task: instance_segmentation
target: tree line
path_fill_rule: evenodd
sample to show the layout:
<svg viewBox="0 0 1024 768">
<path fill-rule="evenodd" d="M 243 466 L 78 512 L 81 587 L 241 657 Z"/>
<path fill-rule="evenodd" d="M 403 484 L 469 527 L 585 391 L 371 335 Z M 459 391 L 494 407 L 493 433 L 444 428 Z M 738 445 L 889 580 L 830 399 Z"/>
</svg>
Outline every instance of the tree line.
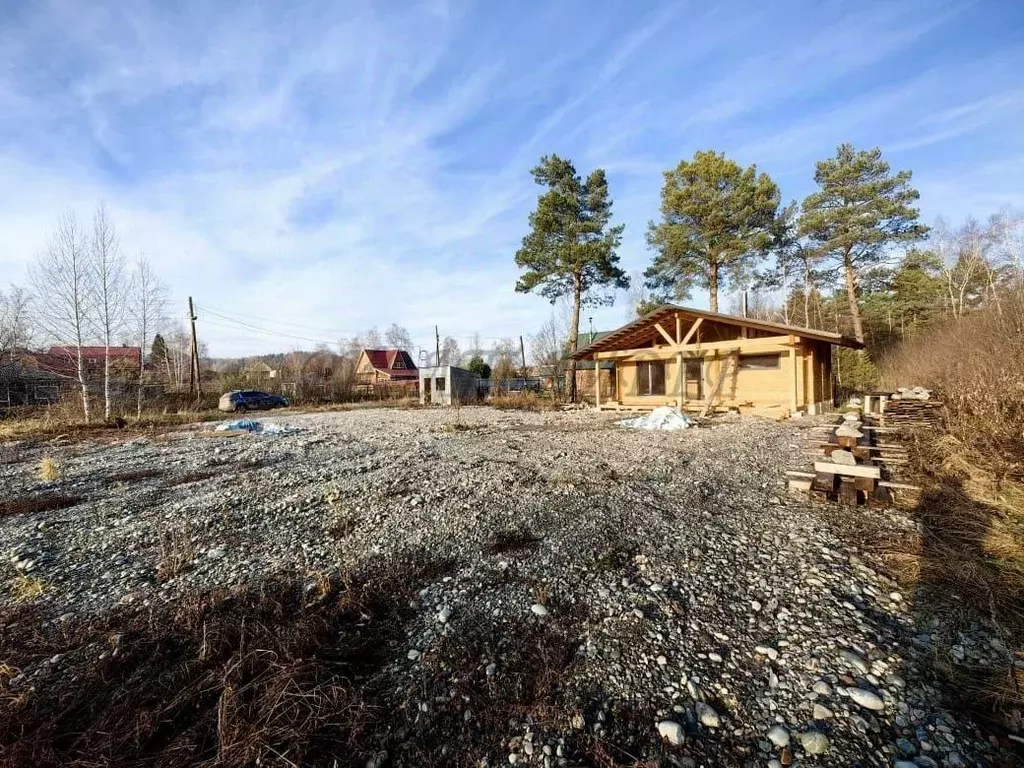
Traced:
<svg viewBox="0 0 1024 768">
<path fill-rule="evenodd" d="M 137 414 L 141 415 L 145 370 L 143 354 L 159 329 L 166 323 L 167 288 L 143 253 L 130 261 L 123 251 L 113 220 L 103 205 L 98 206 L 88 227 L 74 212 L 65 213 L 58 220 L 45 245 L 30 266 L 28 288 L 12 287 L 6 295 L 0 292 L 0 356 L 13 363 L 17 353 L 35 343 L 50 342 L 64 346 L 72 364 L 86 422 L 92 417 L 85 347 L 103 346 L 102 399 L 104 419 L 112 417 L 114 366 L 113 348 L 130 344 L 139 346 Z"/>
<path fill-rule="evenodd" d="M 755 313 L 784 323 L 843 332 L 868 345 L 872 357 L 937 313 L 956 316 L 1024 285 L 1024 217 L 1006 212 L 993 216 L 986 226 L 972 220 L 954 228 L 940 220 L 933 229 L 921 223 L 911 170 L 893 171 L 879 148 L 859 150 L 844 142 L 833 156 L 815 163 L 815 190 L 802 201 L 783 205 L 779 186 L 755 165 L 744 167 L 717 151 L 700 151 L 664 173 L 659 217 L 647 224 L 646 241 L 653 257 L 644 274 L 631 280 L 618 264 L 623 224 L 612 225 L 612 202 L 604 170 L 596 169 L 583 179 L 571 162 L 556 155 L 544 156 L 532 171 L 535 182 L 545 188 L 529 218 L 529 230 L 514 258 L 522 273 L 515 290 L 539 293 L 552 301 L 565 297 L 572 305 L 567 344 L 569 352 L 577 348 L 581 307 L 611 303 L 617 290 L 632 287 L 639 315 L 663 303 L 688 300 L 695 289 L 707 290 L 711 311 L 719 311 L 721 296 L 729 291 L 749 291 Z"/>
</svg>

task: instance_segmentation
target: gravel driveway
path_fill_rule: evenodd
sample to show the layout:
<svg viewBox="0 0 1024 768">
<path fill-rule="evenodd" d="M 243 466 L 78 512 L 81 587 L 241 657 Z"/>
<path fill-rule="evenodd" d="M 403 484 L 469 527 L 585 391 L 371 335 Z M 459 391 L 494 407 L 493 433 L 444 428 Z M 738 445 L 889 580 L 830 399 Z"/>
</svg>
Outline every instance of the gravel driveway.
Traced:
<svg viewBox="0 0 1024 768">
<path fill-rule="evenodd" d="M 454 410 L 375 410 L 264 417 L 296 431 L 268 436 L 210 437 L 197 429 L 97 442 L 8 445 L 0 471 L 0 487 L 9 499 L 60 493 L 79 503 L 65 508 L 0 518 L 0 548 L 11 556 L 10 577 L 19 569 L 43 590 L 37 602 L 52 623 L 129 606 L 148 608 L 214 587 L 251 584 L 266 575 L 288 573 L 314 584 L 317 574 L 356 571 L 371 561 L 426 557 L 446 565 L 414 594 L 404 640 L 389 664 L 396 687 L 415 679 L 437 645 L 482 629 L 501 638 L 490 657 L 475 659 L 489 685 L 501 686 L 519 632 L 548 627 L 571 640 L 571 657 L 558 672 L 560 714 L 528 712 L 474 759 L 536 765 L 580 765 L 580 740 L 603 745 L 615 761 L 675 765 L 780 765 L 949 766 L 1000 764 L 1005 760 L 944 697 L 927 664 L 942 633 L 928 605 L 897 588 L 842 536 L 836 515 L 866 515 L 896 538 L 913 529 L 914 522 L 896 512 L 841 512 L 785 496 L 783 472 L 808 466 L 803 450 L 806 421 L 783 424 L 738 417 L 682 432 L 645 432 L 619 428 L 611 415 L 590 412 L 526 413 L 464 407 Z M 458 706 L 469 725 L 479 716 L 468 697 L 451 705 L 420 697 L 412 685 L 405 696 L 425 729 L 434 707 Z M 998 641 L 959 638 L 979 663 L 999 656 Z M 369 764 L 403 764 L 402 747 L 391 742 Z M 60 478 L 41 484 L 36 471 L 44 455 L 58 462 Z"/>
</svg>

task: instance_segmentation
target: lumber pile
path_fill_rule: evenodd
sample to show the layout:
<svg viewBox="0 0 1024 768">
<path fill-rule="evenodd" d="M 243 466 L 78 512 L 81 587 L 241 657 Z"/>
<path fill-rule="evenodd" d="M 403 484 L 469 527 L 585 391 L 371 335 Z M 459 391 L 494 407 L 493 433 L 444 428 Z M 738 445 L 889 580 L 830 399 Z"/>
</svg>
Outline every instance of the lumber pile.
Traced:
<svg viewBox="0 0 1024 768">
<path fill-rule="evenodd" d="M 859 414 L 851 412 L 844 415 L 839 423 L 826 428 L 827 439 L 814 445 L 816 453 L 812 466 L 813 471 L 787 471 L 788 484 L 791 491 L 808 494 L 810 498 L 822 501 L 837 501 L 852 506 L 862 505 L 883 506 L 892 502 L 897 495 L 904 497 L 918 490 L 913 486 L 894 482 L 888 477 L 890 465 L 907 464 L 906 448 L 893 443 L 877 442 L 879 431 L 864 425 Z"/>
<path fill-rule="evenodd" d="M 934 400 L 904 399 L 890 400 L 884 412 L 879 415 L 880 426 L 897 427 L 932 427 L 937 425 L 941 419 L 942 403 Z"/>
</svg>

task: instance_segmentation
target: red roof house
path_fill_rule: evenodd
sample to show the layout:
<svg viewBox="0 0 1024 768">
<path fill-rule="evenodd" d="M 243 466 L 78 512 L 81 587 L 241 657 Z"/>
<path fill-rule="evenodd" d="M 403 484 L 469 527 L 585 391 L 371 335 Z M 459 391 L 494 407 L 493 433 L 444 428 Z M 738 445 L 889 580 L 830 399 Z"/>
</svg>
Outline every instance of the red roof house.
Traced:
<svg viewBox="0 0 1024 768">
<path fill-rule="evenodd" d="M 397 349 L 365 349 L 361 351 L 356 367 L 356 381 L 362 385 L 389 384 L 418 384 L 419 372 L 408 351 Z"/>
<path fill-rule="evenodd" d="M 77 375 L 77 348 L 73 345 L 54 345 L 40 358 L 41 366 L 64 375 Z M 141 363 L 142 355 L 141 348 L 137 346 L 110 346 L 109 353 L 112 366 L 119 368 L 130 368 L 137 371 Z M 82 346 L 83 365 L 92 372 L 103 366 L 106 352 L 104 346 Z"/>
</svg>

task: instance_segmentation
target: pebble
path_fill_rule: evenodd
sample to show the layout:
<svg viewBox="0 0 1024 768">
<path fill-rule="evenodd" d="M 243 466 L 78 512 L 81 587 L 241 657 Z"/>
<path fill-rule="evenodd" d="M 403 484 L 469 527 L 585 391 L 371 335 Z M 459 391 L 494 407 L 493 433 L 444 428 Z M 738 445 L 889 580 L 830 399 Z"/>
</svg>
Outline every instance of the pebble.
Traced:
<svg viewBox="0 0 1024 768">
<path fill-rule="evenodd" d="M 775 746 L 780 748 L 788 745 L 790 740 L 790 734 L 784 727 L 776 725 L 767 732 L 767 737 Z"/>
<path fill-rule="evenodd" d="M 657 729 L 661 738 L 673 745 L 681 745 L 685 743 L 685 734 L 683 728 L 678 722 L 670 720 L 666 720 L 657 723 Z"/>
<path fill-rule="evenodd" d="M 875 694 L 869 691 L 860 688 L 852 687 L 847 689 L 847 694 L 849 698 L 862 707 L 875 711 L 883 711 L 885 707 L 883 700 Z"/>
<path fill-rule="evenodd" d="M 849 666 L 854 668 L 862 674 L 866 674 L 869 672 L 869 668 L 865 660 L 859 655 L 853 651 L 845 650 L 841 652 L 841 657 Z"/>
<path fill-rule="evenodd" d="M 828 708 L 819 704 L 815 704 L 812 713 L 812 718 L 815 720 L 824 720 L 834 718 L 834 713 Z"/>
<path fill-rule="evenodd" d="M 820 755 L 828 752 L 830 744 L 828 737 L 824 734 L 818 731 L 808 731 L 800 734 L 799 739 L 802 748 L 810 755 Z"/>
<path fill-rule="evenodd" d="M 817 694 L 823 696 L 832 696 L 832 688 L 827 682 L 820 680 L 814 683 L 812 690 Z"/>
<path fill-rule="evenodd" d="M 711 706 L 706 703 L 698 700 L 695 704 L 695 711 L 700 722 L 707 727 L 712 728 L 717 728 L 721 724 L 719 715 Z"/>
</svg>

